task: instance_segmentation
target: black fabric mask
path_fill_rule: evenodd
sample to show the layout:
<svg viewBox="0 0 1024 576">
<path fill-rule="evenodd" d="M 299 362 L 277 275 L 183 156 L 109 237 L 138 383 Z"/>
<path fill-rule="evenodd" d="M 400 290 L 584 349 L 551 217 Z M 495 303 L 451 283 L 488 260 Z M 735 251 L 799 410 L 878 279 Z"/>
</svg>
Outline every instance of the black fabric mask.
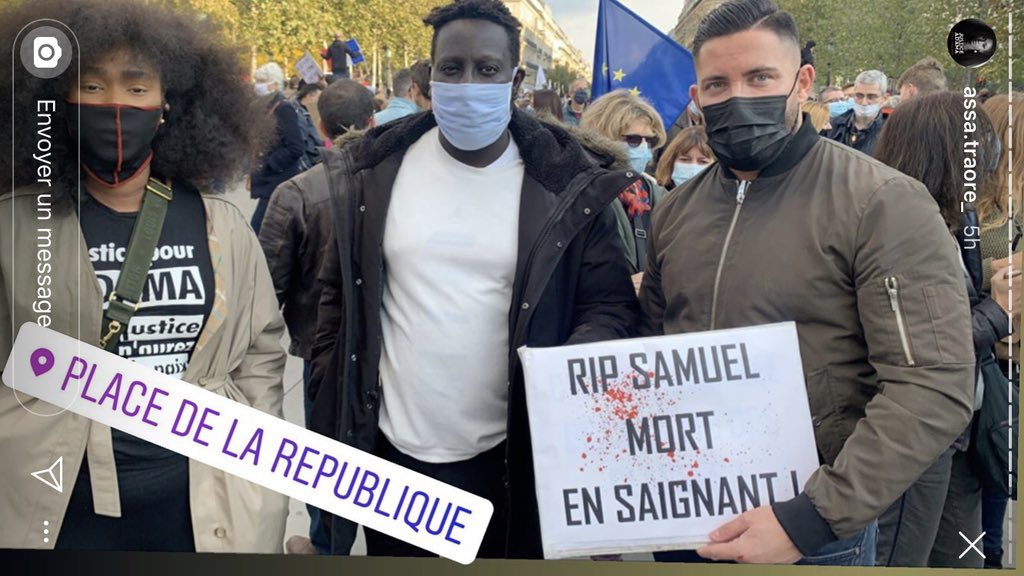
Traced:
<svg viewBox="0 0 1024 576">
<path fill-rule="evenodd" d="M 728 168 L 743 171 L 759 171 L 770 165 L 781 153 L 794 134 L 786 122 L 787 101 L 796 83 L 795 78 L 789 94 L 783 95 L 759 97 L 734 97 L 723 102 L 702 107 L 709 144 L 718 161 Z"/>
<path fill-rule="evenodd" d="M 117 104 L 101 105 L 69 103 L 68 125 L 71 136 L 80 142 L 82 164 L 88 173 L 109 186 L 116 186 L 136 175 L 152 158 L 152 142 L 156 134 L 163 111 L 161 107 L 144 108 Z"/>
<path fill-rule="evenodd" d="M 581 89 L 576 91 L 573 98 L 576 103 L 581 105 L 587 102 L 589 96 L 586 90 Z"/>
</svg>

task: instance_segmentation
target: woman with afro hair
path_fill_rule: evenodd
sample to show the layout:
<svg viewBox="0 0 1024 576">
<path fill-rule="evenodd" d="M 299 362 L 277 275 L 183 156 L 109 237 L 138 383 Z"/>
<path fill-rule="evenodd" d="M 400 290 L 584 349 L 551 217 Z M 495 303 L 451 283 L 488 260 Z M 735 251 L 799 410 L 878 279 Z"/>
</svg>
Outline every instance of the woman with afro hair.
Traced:
<svg viewBox="0 0 1024 576">
<path fill-rule="evenodd" d="M 4 59 L 41 23 L 63 30 L 71 41 L 70 67 L 52 79 L 36 78 L 20 65 L 1 79 L 3 93 L 13 93 L 15 113 L 0 120 L 11 139 L 3 139 L 0 170 L 14 177 L 0 188 L 0 365 L 6 364 L 18 326 L 32 321 L 270 414 L 281 416 L 285 354 L 280 342 L 284 327 L 260 244 L 240 211 L 215 192 L 238 180 L 246 160 L 254 156 L 263 126 L 249 117 L 251 94 L 242 80 L 241 55 L 225 44 L 212 23 L 140 2 L 80 0 L 26 1 L 0 10 Z M 284 496 L 8 388 L 0 386 L 0 460 L 9 464 L 0 468 L 0 547 L 221 552 L 281 552 L 288 501 Z M 58 456 L 63 458 L 63 491 L 57 492 L 28 473 L 48 467 Z M 148 247 L 132 251 L 135 229 L 159 230 L 150 260 Z M 120 279 L 147 271 L 139 297 L 125 295 Z M 93 397 L 118 403 L 119 392 L 90 391 Z M 138 391 L 117 408 L 128 411 L 146 395 Z M 49 520 L 47 539 L 35 527 L 43 517 Z"/>
</svg>

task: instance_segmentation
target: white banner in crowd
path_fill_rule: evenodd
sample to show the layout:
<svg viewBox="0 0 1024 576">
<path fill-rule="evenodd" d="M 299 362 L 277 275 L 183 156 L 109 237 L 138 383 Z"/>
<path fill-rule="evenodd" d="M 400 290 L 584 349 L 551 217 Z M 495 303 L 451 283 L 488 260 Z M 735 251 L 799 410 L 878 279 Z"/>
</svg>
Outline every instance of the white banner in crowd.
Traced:
<svg viewBox="0 0 1024 576">
<path fill-rule="evenodd" d="M 493 512 L 493 505 L 485 499 L 407 469 L 206 390 L 33 323 L 22 325 L 3 373 L 3 383 L 12 388 L 281 493 L 466 565 L 474 560 Z"/>
<path fill-rule="evenodd" d="M 308 85 L 319 82 L 320 78 L 323 77 L 323 72 L 311 54 L 307 51 L 295 64 L 296 69 Z"/>
<path fill-rule="evenodd" d="M 519 351 L 524 366 L 544 554 L 548 558 L 695 548 L 709 541 L 710 532 L 747 510 L 794 497 L 819 466 L 794 322 L 749 328 Z"/>
<path fill-rule="evenodd" d="M 539 67 L 537 73 L 535 85 L 535 89 L 539 90 L 547 88 L 547 78 L 543 68 Z"/>
</svg>

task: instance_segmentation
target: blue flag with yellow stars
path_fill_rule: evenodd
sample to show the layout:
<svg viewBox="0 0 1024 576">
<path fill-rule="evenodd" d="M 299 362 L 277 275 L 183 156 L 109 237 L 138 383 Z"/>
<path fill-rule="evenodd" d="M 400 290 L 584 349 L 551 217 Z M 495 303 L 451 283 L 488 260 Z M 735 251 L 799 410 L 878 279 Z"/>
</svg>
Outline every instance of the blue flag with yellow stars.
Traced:
<svg viewBox="0 0 1024 576">
<path fill-rule="evenodd" d="M 599 6 L 592 95 L 594 99 L 617 89 L 625 89 L 644 98 L 655 107 L 667 130 L 683 111 L 690 100 L 689 87 L 697 82 L 693 60 L 689 51 L 615 0 L 599 0 Z"/>
</svg>

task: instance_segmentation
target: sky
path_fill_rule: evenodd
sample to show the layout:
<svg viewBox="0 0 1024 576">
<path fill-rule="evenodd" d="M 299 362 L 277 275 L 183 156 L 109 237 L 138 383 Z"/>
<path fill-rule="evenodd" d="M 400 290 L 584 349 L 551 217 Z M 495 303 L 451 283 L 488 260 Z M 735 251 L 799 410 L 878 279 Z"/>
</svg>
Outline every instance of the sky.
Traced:
<svg viewBox="0 0 1024 576">
<path fill-rule="evenodd" d="M 546 0 L 559 24 L 569 37 L 583 53 L 585 59 L 592 64 L 595 45 L 598 4 L 599 0 Z M 624 5 L 660 30 L 667 33 L 675 27 L 684 4 L 684 0 L 618 0 Z"/>
</svg>

